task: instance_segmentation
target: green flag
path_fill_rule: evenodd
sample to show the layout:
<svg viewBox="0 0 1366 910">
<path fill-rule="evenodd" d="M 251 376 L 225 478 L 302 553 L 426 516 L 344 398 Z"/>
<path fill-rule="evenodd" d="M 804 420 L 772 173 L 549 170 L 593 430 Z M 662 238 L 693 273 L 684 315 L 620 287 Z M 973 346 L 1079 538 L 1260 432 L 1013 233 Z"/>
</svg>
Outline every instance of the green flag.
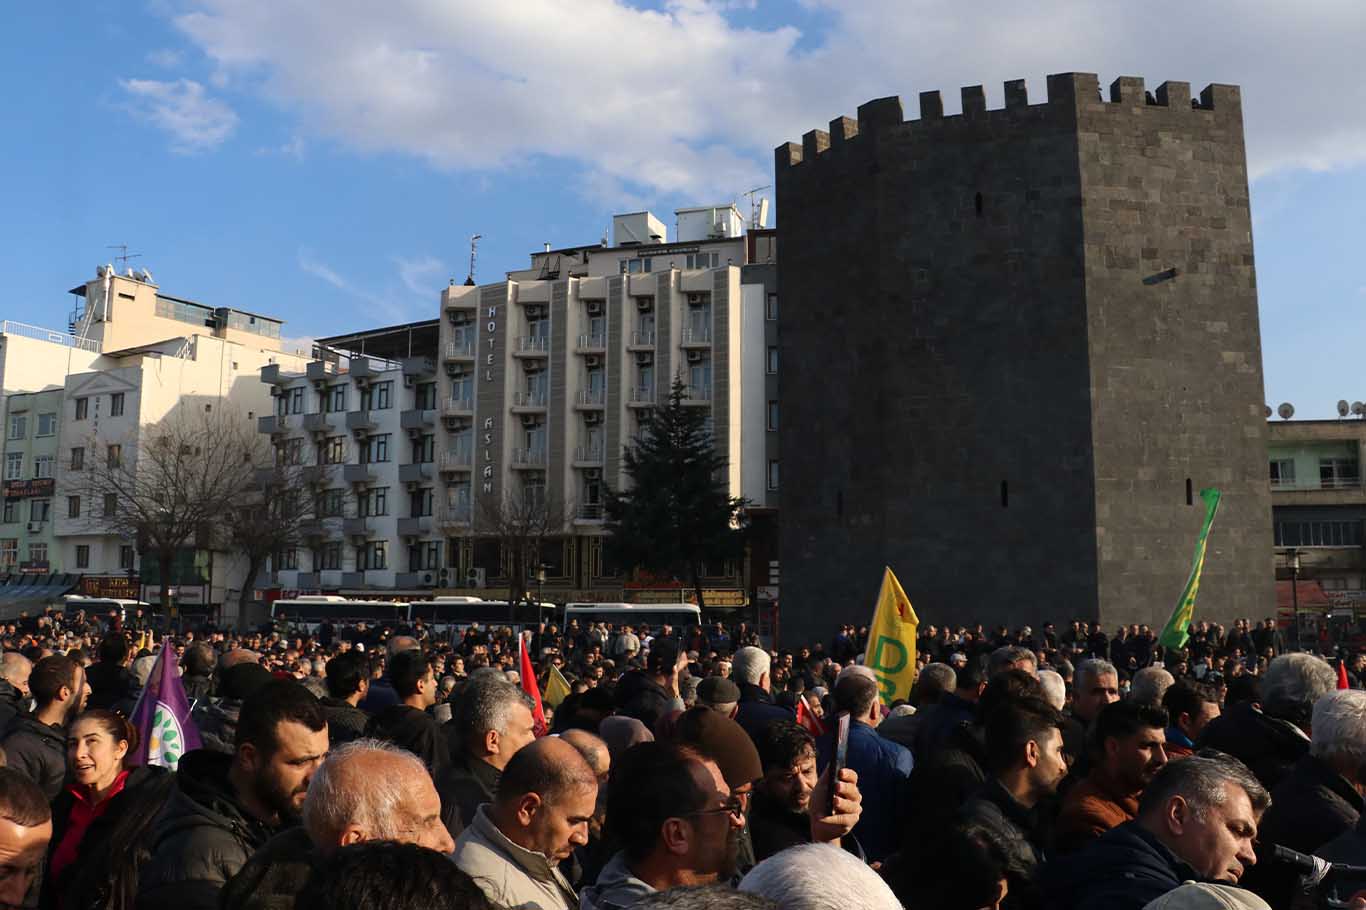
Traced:
<svg viewBox="0 0 1366 910">
<path fill-rule="evenodd" d="M 1178 649 L 1184 647 L 1188 638 L 1188 630 L 1193 619 L 1196 599 L 1206 555 L 1208 535 L 1221 499 L 1220 490 L 1213 488 L 1200 490 L 1200 496 L 1206 507 L 1206 514 L 1197 540 L 1192 568 L 1183 592 L 1168 621 L 1159 636 L 1158 643 L 1167 649 Z"/>
</svg>

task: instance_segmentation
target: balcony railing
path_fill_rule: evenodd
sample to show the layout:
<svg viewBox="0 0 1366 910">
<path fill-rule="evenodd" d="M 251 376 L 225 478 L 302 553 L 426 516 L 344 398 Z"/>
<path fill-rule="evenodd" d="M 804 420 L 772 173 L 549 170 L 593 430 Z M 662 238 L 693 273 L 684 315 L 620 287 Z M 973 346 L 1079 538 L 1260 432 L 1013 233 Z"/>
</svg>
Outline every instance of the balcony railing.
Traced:
<svg viewBox="0 0 1366 910">
<path fill-rule="evenodd" d="M 633 404 L 642 405 L 653 405 L 655 400 L 655 390 L 652 388 L 632 388 L 630 392 L 629 402 Z"/>
<path fill-rule="evenodd" d="M 438 507 L 436 518 L 439 525 L 450 526 L 469 525 L 471 520 L 471 507 L 469 502 L 455 504 L 446 504 Z"/>
<path fill-rule="evenodd" d="M 524 466 L 529 467 L 544 466 L 546 462 L 546 450 L 542 448 L 535 448 L 531 449 L 513 449 L 511 462 L 513 466 Z"/>
<path fill-rule="evenodd" d="M 474 348 L 472 343 L 467 341 L 463 342 L 456 341 L 454 342 L 449 342 L 445 345 L 444 356 L 446 360 L 468 360 L 474 358 Z"/>
<path fill-rule="evenodd" d="M 441 470 L 450 470 L 469 469 L 473 462 L 472 448 L 465 446 L 441 452 L 439 462 Z"/>
<path fill-rule="evenodd" d="M 585 406 L 593 406 L 597 407 L 604 406 L 606 401 L 606 393 L 605 389 L 586 389 L 579 392 L 577 398 L 577 404 Z"/>
<path fill-rule="evenodd" d="M 543 356 L 549 353 L 549 336 L 521 336 L 516 339 L 514 353 L 536 356 Z"/>
<path fill-rule="evenodd" d="M 474 401 L 470 398 L 449 398 L 444 400 L 443 399 L 441 411 L 443 416 L 460 416 L 472 414 L 474 410 Z"/>
<path fill-rule="evenodd" d="M 690 327 L 684 329 L 681 334 L 681 343 L 684 346 L 697 345 L 710 345 L 712 338 L 710 327 Z"/>
<path fill-rule="evenodd" d="M 578 506 L 576 512 L 576 519 L 583 521 L 600 521 L 604 520 L 605 512 L 603 504 L 599 503 L 585 503 Z"/>
<path fill-rule="evenodd" d="M 577 447 L 574 452 L 574 461 L 581 464 L 602 465 L 604 458 L 604 449 L 600 446 Z"/>
<path fill-rule="evenodd" d="M 654 331 L 632 331 L 630 347 L 650 348 L 654 347 L 656 336 Z"/>
<path fill-rule="evenodd" d="M 710 403 L 712 396 L 712 390 L 710 386 L 693 386 L 689 385 L 684 387 L 682 391 L 682 401 L 685 403 Z"/>
<path fill-rule="evenodd" d="M 577 350 L 583 352 L 601 352 L 606 350 L 606 337 L 603 335 L 583 334 L 578 336 L 577 345 Z"/>
<path fill-rule="evenodd" d="M 1291 479 L 1282 480 L 1274 479 L 1269 483 L 1273 491 L 1304 491 L 1358 489 L 1362 487 L 1362 479 L 1357 476 L 1343 476 L 1339 477 L 1305 479 L 1298 481 Z"/>
<path fill-rule="evenodd" d="M 545 392 L 541 391 L 519 391 L 514 394 L 513 406 L 527 408 L 545 408 L 547 405 L 547 397 Z"/>
</svg>

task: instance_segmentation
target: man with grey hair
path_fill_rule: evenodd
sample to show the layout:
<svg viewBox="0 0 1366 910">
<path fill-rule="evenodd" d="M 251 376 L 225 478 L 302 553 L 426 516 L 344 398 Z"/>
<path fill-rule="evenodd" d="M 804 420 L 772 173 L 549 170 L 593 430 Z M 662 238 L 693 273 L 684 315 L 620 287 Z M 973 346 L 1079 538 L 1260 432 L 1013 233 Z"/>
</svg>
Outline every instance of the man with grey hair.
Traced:
<svg viewBox="0 0 1366 910">
<path fill-rule="evenodd" d="M 1066 687 L 1062 676 L 1053 669 L 1043 669 L 1038 671 L 1037 675 L 1044 698 L 1055 710 L 1062 711 L 1066 703 Z"/>
<path fill-rule="evenodd" d="M 1309 854 L 1355 827 L 1363 810 L 1362 792 L 1366 786 L 1366 691 L 1344 690 L 1328 693 L 1315 703 L 1312 714 L 1312 733 L 1309 751 L 1273 791 L 1273 802 L 1261 825 L 1261 840 Z M 1268 864 L 1254 869 L 1246 884 L 1275 907 L 1290 906 L 1296 889 L 1297 875 L 1283 864 Z"/>
<path fill-rule="evenodd" d="M 757 745 L 763 738 L 769 723 L 775 720 L 793 720 L 793 713 L 776 704 L 770 692 L 770 680 L 771 660 L 769 653 L 755 646 L 744 646 L 734 653 L 732 663 L 732 678 L 739 688 L 740 696 L 735 719 Z"/>
<path fill-rule="evenodd" d="M 1107 660 L 1092 658 L 1081 662 L 1075 670 L 1073 702 L 1070 713 L 1082 724 L 1089 727 L 1104 706 L 1119 700 L 1118 672 L 1114 665 Z"/>
<path fill-rule="evenodd" d="M 224 887 L 221 906 L 226 910 L 262 910 L 292 905 L 303 889 L 315 861 L 344 846 L 372 841 L 411 843 L 449 855 L 454 849 L 454 841 L 442 822 L 440 800 L 423 763 L 416 756 L 381 740 L 356 739 L 332 750 L 312 778 L 302 809 L 303 826 L 286 830 L 263 845 Z"/>
<path fill-rule="evenodd" d="M 32 662 L 17 651 L 6 651 L 0 658 L 0 734 L 4 731 L 15 716 L 27 713 L 29 706 L 29 695 L 28 682 L 32 669 Z"/>
<path fill-rule="evenodd" d="M 1152 666 L 1138 670 L 1132 677 L 1128 700 L 1155 707 L 1161 706 L 1166 690 L 1175 683 L 1175 679 L 1171 673 L 1162 667 Z"/>
<path fill-rule="evenodd" d="M 492 799 L 503 770 L 516 752 L 535 739 L 532 701 L 521 689 L 510 685 L 496 672 L 471 676 L 457 698 L 452 720 L 445 727 L 456 734 L 451 750 L 451 765 L 438 782 L 444 815 L 453 833 L 470 824 L 479 805 Z"/>
<path fill-rule="evenodd" d="M 922 711 L 939 704 L 946 695 L 954 692 L 957 684 L 955 670 L 947 664 L 934 662 L 919 670 L 910 695 L 910 710 L 898 716 L 894 709 L 878 729 L 879 735 L 914 751 L 916 732 L 924 716 Z"/>
<path fill-rule="evenodd" d="M 784 910 L 900 910 L 901 904 L 886 882 L 865 863 L 846 850 L 829 844 L 806 844 L 788 848 L 762 861 L 746 874 L 738 886 L 740 891 L 760 895 L 773 901 Z"/>
<path fill-rule="evenodd" d="M 996 649 L 990 653 L 988 671 L 990 676 L 1013 669 L 1021 669 L 1033 675 L 1037 673 L 1037 656 L 1031 651 L 1025 647 L 1007 645 Z"/>
<path fill-rule="evenodd" d="M 1319 699 L 1336 689 L 1336 672 L 1325 660 L 1306 653 L 1293 653 L 1274 658 L 1262 677 L 1259 702 L 1241 702 L 1207 725 L 1196 745 L 1232 754 L 1248 765 L 1268 790 L 1273 790 L 1309 750 L 1313 707 Z"/>
<path fill-rule="evenodd" d="M 1078 852 L 1046 864 L 1041 877 L 1046 906 L 1060 910 L 1138 910 L 1190 879 L 1236 885 L 1257 860 L 1253 847 L 1261 818 L 1272 799 L 1247 766 L 1231 756 L 1208 752 L 1167 764 L 1142 793 L 1137 818 L 1106 833 Z"/>
</svg>

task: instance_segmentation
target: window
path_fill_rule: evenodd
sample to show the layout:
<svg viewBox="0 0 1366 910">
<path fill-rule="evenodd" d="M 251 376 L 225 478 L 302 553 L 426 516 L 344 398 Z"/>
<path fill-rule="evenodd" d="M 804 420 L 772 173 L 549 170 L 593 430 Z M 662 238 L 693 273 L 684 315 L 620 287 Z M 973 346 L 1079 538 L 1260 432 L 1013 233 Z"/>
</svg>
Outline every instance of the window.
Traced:
<svg viewBox="0 0 1366 910">
<path fill-rule="evenodd" d="M 533 512 L 544 510 L 546 503 L 545 473 L 539 471 L 525 472 L 523 483 L 524 507 Z"/>
<path fill-rule="evenodd" d="M 30 521 L 35 522 L 45 522 L 50 519 L 51 501 L 47 499 L 35 499 L 31 501 L 30 517 Z"/>
<path fill-rule="evenodd" d="M 84 447 L 74 447 L 71 449 L 70 462 L 70 469 L 74 471 L 83 470 L 84 454 Z"/>
<path fill-rule="evenodd" d="M 433 492 L 431 488 L 421 488 L 410 494 L 410 518 L 427 517 L 433 515 Z"/>
<path fill-rule="evenodd" d="M 124 416 L 125 393 L 119 392 L 117 393 L 112 393 L 110 397 L 110 417 Z"/>
<path fill-rule="evenodd" d="M 40 455 L 34 457 L 34 478 L 52 478 L 54 474 L 55 455 Z"/>
<path fill-rule="evenodd" d="M 342 544 L 338 542 L 331 542 L 324 545 L 318 556 L 318 569 L 323 570 L 340 570 L 342 566 Z"/>
<path fill-rule="evenodd" d="M 20 414 L 10 416 L 8 436 L 8 440 L 21 440 L 27 438 L 27 415 Z"/>
<path fill-rule="evenodd" d="M 1324 488 L 1341 488 L 1358 486 L 1360 482 L 1359 466 L 1357 460 L 1341 457 L 1319 459 L 1320 485 Z"/>
<path fill-rule="evenodd" d="M 297 466 L 302 464 L 303 456 L 303 440 L 298 438 L 287 439 L 283 446 L 278 451 L 280 465 Z"/>
<path fill-rule="evenodd" d="M 38 415 L 37 436 L 50 436 L 55 435 L 57 428 L 57 413 L 43 413 Z"/>
<path fill-rule="evenodd" d="M 436 403 L 437 387 L 435 382 L 424 382 L 416 385 L 415 390 L 415 408 L 421 410 L 430 410 L 436 408 Z"/>
<path fill-rule="evenodd" d="M 86 420 L 88 416 L 88 405 L 89 401 L 87 397 L 79 397 L 75 399 L 75 420 L 80 421 Z"/>
<path fill-rule="evenodd" d="M 778 318 L 778 297 L 776 293 L 768 293 L 766 297 L 766 303 L 765 318 L 770 321 L 776 321 Z"/>
<path fill-rule="evenodd" d="M 113 468 L 121 466 L 121 445 L 117 444 L 108 445 L 107 452 L 107 466 Z"/>
<path fill-rule="evenodd" d="M 1282 486 L 1293 486 L 1295 480 L 1294 459 L 1278 459 L 1270 461 L 1270 482 L 1273 487 Z"/>
<path fill-rule="evenodd" d="M 779 354 L 777 346 L 767 346 L 767 367 L 766 372 L 771 375 L 778 373 Z"/>
<path fill-rule="evenodd" d="M 770 399 L 767 403 L 767 430 L 776 432 L 779 428 L 779 401 Z"/>
<path fill-rule="evenodd" d="M 39 543 L 30 543 L 28 546 L 28 557 L 29 561 L 44 567 L 48 561 L 48 545 L 44 542 Z"/>
<path fill-rule="evenodd" d="M 3 506 L 3 523 L 15 523 L 19 521 L 19 506 L 20 500 L 14 499 L 5 499 Z"/>
<path fill-rule="evenodd" d="M 68 508 L 67 512 L 68 518 L 76 519 L 81 517 L 81 497 L 78 495 L 67 496 L 68 502 Z"/>
<path fill-rule="evenodd" d="M 434 460 L 434 434 L 424 434 L 417 439 L 413 441 L 413 463 L 420 464 L 431 464 Z"/>
<path fill-rule="evenodd" d="M 364 392 L 362 408 L 366 410 L 383 410 L 391 408 L 393 381 L 385 381 L 374 384 Z"/>
<path fill-rule="evenodd" d="M 719 263 L 719 253 L 715 251 L 703 252 L 687 254 L 685 260 L 685 268 L 690 270 L 695 269 L 699 269 L 716 268 Z"/>
<path fill-rule="evenodd" d="M 319 497 L 318 510 L 321 517 L 340 517 L 344 514 L 346 490 L 341 488 L 325 489 Z"/>
<path fill-rule="evenodd" d="M 384 570 L 387 566 L 387 542 L 381 540 L 369 542 L 357 550 L 357 566 L 359 571 L 374 570 Z"/>
<path fill-rule="evenodd" d="M 102 513 L 103 517 L 111 517 L 117 514 L 117 494 L 113 493 L 106 493 L 103 497 L 103 508 Z"/>
<path fill-rule="evenodd" d="M 389 461 L 389 444 L 391 434 L 381 434 L 367 438 L 363 446 L 361 454 L 361 463 L 365 464 L 374 463 L 383 463 Z"/>
<path fill-rule="evenodd" d="M 470 402 L 473 398 L 473 376 L 467 372 L 461 372 L 451 378 L 451 402 Z"/>
<path fill-rule="evenodd" d="M 275 555 L 275 565 L 276 571 L 289 571 L 298 569 L 298 553 L 297 549 L 287 549 L 281 551 Z"/>
<path fill-rule="evenodd" d="M 133 546 L 123 544 L 120 548 L 120 569 L 126 571 L 132 571 L 135 567 L 135 550 Z"/>
<path fill-rule="evenodd" d="M 343 384 L 337 384 L 327 388 L 323 396 L 322 409 L 323 413 L 340 413 L 346 411 L 346 395 L 347 387 Z"/>
<path fill-rule="evenodd" d="M 429 541 L 411 545 L 408 549 L 408 558 L 409 570 L 414 572 L 430 570 L 436 570 L 440 568 L 440 543 L 436 541 Z"/>
<path fill-rule="evenodd" d="M 776 459 L 770 459 L 767 463 L 767 489 L 771 491 L 775 491 L 779 489 L 779 461 Z"/>
<path fill-rule="evenodd" d="M 76 568 L 81 569 L 89 568 L 90 562 L 90 549 L 89 545 L 77 545 L 75 549 L 75 554 Z"/>
<path fill-rule="evenodd" d="M 344 464 L 346 459 L 346 437 L 341 436 L 327 438 L 321 449 L 320 463 L 330 465 Z"/>
<path fill-rule="evenodd" d="M 304 388 L 300 386 L 289 389 L 289 406 L 288 413 L 297 414 L 303 414 L 305 406 Z"/>
<path fill-rule="evenodd" d="M 1330 521 L 1276 521 L 1274 527 L 1274 544 L 1279 547 L 1336 547 L 1361 546 L 1363 541 L 1362 522 L 1358 520 L 1334 520 Z"/>
<path fill-rule="evenodd" d="M 359 494 L 358 503 L 360 517 L 379 517 L 388 515 L 387 498 L 387 488 L 381 487 L 363 491 Z"/>
<path fill-rule="evenodd" d="M 0 567 L 8 570 L 12 570 L 17 567 L 18 559 L 18 539 L 4 539 L 0 541 Z"/>
<path fill-rule="evenodd" d="M 5 480 L 18 480 L 23 478 L 23 468 L 24 456 L 22 452 L 6 453 L 5 472 Z"/>
</svg>

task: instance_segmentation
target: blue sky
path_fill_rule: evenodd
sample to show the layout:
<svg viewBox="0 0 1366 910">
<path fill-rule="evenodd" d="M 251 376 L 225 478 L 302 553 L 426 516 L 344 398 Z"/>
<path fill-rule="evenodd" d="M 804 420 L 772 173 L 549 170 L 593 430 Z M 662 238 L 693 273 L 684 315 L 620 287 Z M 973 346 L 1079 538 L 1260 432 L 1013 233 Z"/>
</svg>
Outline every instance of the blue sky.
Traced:
<svg viewBox="0 0 1366 910">
<path fill-rule="evenodd" d="M 305 338 L 435 315 L 438 288 L 465 275 L 469 234 L 482 233 L 478 278 L 492 281 L 546 241 L 558 246 L 600 238 L 613 212 L 648 207 L 665 216 L 680 205 L 725 201 L 771 180 L 771 148 L 875 97 L 899 92 L 911 117 L 918 91 L 939 88 L 953 113 L 959 85 L 984 83 L 992 106 L 1000 105 L 1002 80 L 1023 77 L 1040 100 L 1048 72 L 1094 70 L 1105 84 L 1116 76 L 1244 86 L 1268 402 L 1293 401 L 1299 417 L 1331 416 L 1338 398 L 1366 400 L 1359 350 L 1366 345 L 1366 275 L 1361 267 L 1366 205 L 1366 92 L 1354 64 L 1366 39 L 1366 3 L 1330 0 L 1298 6 L 1261 1 L 1111 5 L 1072 0 L 969 8 L 953 0 L 802 0 L 798 2 L 667 0 L 632 5 L 606 0 L 518 0 L 516 4 L 435 0 L 76 0 L 67 4 L 7 4 L 0 77 L 8 90 L 8 140 L 0 146 L 0 257 L 12 288 L 0 317 L 63 326 L 74 299 L 63 293 L 115 254 L 106 245 L 126 242 L 168 293 L 280 315 L 290 337 Z"/>
</svg>

